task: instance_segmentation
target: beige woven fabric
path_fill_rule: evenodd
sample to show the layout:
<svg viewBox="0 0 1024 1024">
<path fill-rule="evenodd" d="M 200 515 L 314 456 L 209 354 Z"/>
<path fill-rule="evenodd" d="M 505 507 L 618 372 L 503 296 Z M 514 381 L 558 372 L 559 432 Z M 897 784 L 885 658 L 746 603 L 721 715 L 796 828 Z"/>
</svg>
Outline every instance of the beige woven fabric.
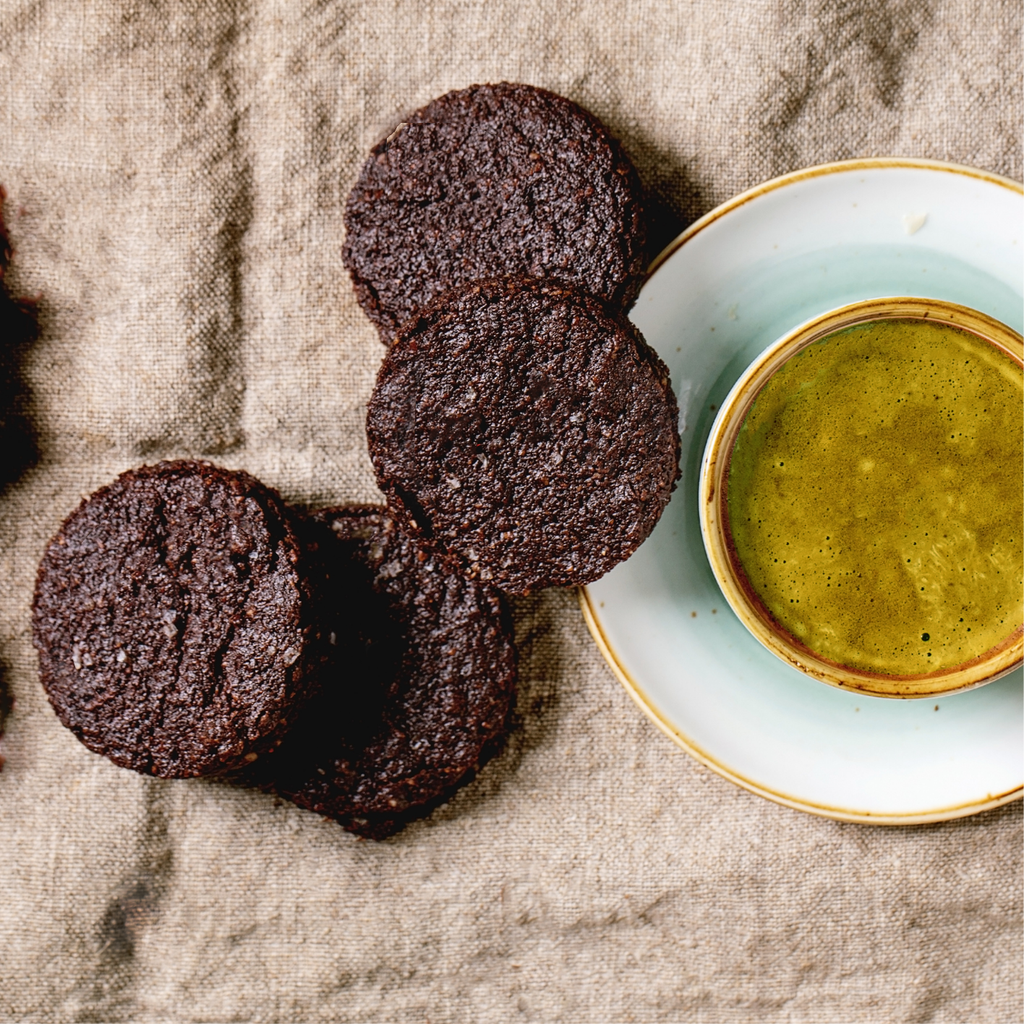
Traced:
<svg viewBox="0 0 1024 1024">
<path fill-rule="evenodd" d="M 24 360 L 25 410 L 36 430 L 40 461 L 0 495 L 0 662 L 9 699 L 0 776 L 0 1019 L 16 1021 L 695 1021 L 1017 1021 L 1021 1019 L 1021 804 L 952 823 L 891 830 L 821 820 L 762 801 L 701 768 L 642 718 L 596 653 L 571 592 L 546 592 L 516 604 L 522 671 L 519 723 L 506 753 L 445 807 L 382 845 L 358 841 L 332 824 L 271 797 L 209 783 L 147 780 L 87 752 L 55 719 L 38 684 L 28 622 L 35 570 L 44 544 L 80 497 L 128 467 L 163 457 L 205 456 L 252 472 L 297 502 L 375 499 L 362 422 L 382 346 L 355 303 L 340 263 L 343 200 L 366 151 L 404 112 L 451 88 L 509 78 L 546 86 L 583 103 L 619 134 L 663 208 L 662 236 L 756 181 L 803 166 L 857 155 L 900 154 L 956 161 L 1021 178 L 1020 3 L 1016 0 L 276 0 L 0 0 L 0 174 L 16 254 L 10 282 L 17 293 L 40 296 L 41 336 Z"/>
</svg>

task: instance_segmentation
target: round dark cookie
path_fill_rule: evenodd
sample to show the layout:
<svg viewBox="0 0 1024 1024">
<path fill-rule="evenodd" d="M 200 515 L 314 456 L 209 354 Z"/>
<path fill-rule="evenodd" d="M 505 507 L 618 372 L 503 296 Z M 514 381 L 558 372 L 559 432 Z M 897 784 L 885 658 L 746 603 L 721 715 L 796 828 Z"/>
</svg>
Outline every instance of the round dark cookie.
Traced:
<svg viewBox="0 0 1024 1024">
<path fill-rule="evenodd" d="M 454 559 L 404 534 L 384 507 L 353 506 L 314 512 L 307 529 L 307 543 L 323 566 L 326 583 L 323 628 L 334 642 L 335 664 L 326 667 L 322 692 L 312 700 L 276 753 L 255 767 L 259 776 L 250 780 L 275 790 L 303 807 L 332 818 L 360 836 L 382 839 L 428 811 L 468 778 L 503 742 L 515 693 L 516 658 L 510 614 L 502 595 L 492 587 L 463 578 Z"/>
<path fill-rule="evenodd" d="M 34 302 L 10 294 L 4 279 L 13 253 L 3 216 L 3 208 L 6 197 L 5 190 L 0 185 L 0 436 L 4 450 L 0 463 L 0 485 L 13 480 L 38 457 L 31 423 L 22 410 L 26 397 L 21 366 L 28 346 L 38 335 L 38 327 Z"/>
<path fill-rule="evenodd" d="M 630 323 L 580 291 L 550 282 L 508 278 L 466 285 L 438 299 L 402 328 L 384 359 L 368 409 L 367 435 L 378 482 L 392 507 L 403 512 L 408 524 L 459 556 L 466 572 L 511 593 L 592 582 L 631 554 L 650 533 L 666 505 L 678 477 L 678 411 L 665 366 Z"/>
<path fill-rule="evenodd" d="M 57 716 L 90 749 L 127 768 L 162 777 L 201 776 L 236 768 L 277 745 L 298 705 L 313 689 L 317 657 L 309 589 L 298 540 L 280 496 L 244 472 L 232 472 L 203 462 L 178 461 L 128 471 L 89 497 L 69 516 L 47 548 L 39 568 L 33 610 L 33 639 L 39 654 L 41 680 Z"/>
<path fill-rule="evenodd" d="M 502 83 L 449 92 L 413 113 L 373 148 L 349 197 L 345 215 L 346 237 L 343 253 L 360 304 L 387 343 L 414 311 L 453 285 L 481 278 L 517 274 L 568 280 L 616 306 L 634 300 L 646 265 L 646 232 L 640 180 L 629 158 L 601 122 L 566 98 L 529 85 Z"/>
</svg>

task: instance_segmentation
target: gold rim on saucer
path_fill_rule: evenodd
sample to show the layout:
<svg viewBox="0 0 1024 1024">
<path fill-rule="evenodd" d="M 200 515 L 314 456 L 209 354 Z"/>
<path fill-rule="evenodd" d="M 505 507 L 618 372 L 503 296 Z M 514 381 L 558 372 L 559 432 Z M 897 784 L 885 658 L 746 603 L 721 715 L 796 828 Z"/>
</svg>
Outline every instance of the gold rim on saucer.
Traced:
<svg viewBox="0 0 1024 1024">
<path fill-rule="evenodd" d="M 583 618 L 602 657 L 636 706 L 673 744 L 719 776 L 753 794 L 790 809 L 833 820 L 877 826 L 902 827 L 952 820 L 992 810 L 1022 798 L 1024 790 L 1015 775 L 981 782 L 978 790 L 962 796 L 941 794 L 878 807 L 869 800 L 828 795 L 812 797 L 792 784 L 768 779 L 735 762 L 734 755 L 698 731 L 686 712 L 669 706 L 631 650 L 621 648 L 612 617 L 606 609 L 601 585 L 579 588 L 578 595 Z M 975 168 L 945 162 L 901 157 L 876 157 L 825 164 L 794 171 L 754 186 L 703 215 L 667 246 L 649 266 L 647 276 L 649 283 L 669 272 L 674 254 L 687 246 L 700 245 L 703 238 L 722 225 L 728 227 L 749 208 L 761 209 L 762 201 L 802 188 L 807 182 L 822 183 L 835 179 L 864 181 L 877 174 L 896 172 L 931 172 L 944 182 L 953 181 L 963 190 L 979 186 L 1020 199 L 1024 194 L 1024 187 L 1019 182 Z M 998 709 L 1016 707 L 1000 689 L 1000 700 L 992 702 Z M 964 710 L 969 720 L 977 697 L 973 691 L 962 698 L 971 705 Z M 675 495 L 675 501 L 692 501 L 695 495 L 682 490 Z M 750 665 L 761 664 L 756 652 L 750 651 Z M 877 701 L 880 706 L 893 706 L 891 701 Z M 1006 678 L 994 686 L 1004 688 Z M 829 688 L 837 697 L 843 692 Z M 646 301 L 642 293 L 638 307 Z"/>
</svg>

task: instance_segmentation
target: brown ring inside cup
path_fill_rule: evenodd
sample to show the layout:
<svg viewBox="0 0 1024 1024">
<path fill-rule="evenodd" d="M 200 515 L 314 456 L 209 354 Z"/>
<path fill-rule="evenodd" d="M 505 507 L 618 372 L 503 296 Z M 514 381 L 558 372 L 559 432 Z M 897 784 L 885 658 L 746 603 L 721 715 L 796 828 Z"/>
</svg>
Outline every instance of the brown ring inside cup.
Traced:
<svg viewBox="0 0 1024 1024">
<path fill-rule="evenodd" d="M 926 697 L 959 691 L 990 682 L 1019 665 L 1024 647 L 1024 624 L 1019 625 L 993 648 L 954 666 L 922 673 L 892 674 L 837 663 L 811 648 L 776 620 L 753 587 L 737 551 L 730 524 L 728 504 L 728 484 L 733 452 L 739 432 L 759 393 L 780 367 L 812 344 L 845 329 L 879 320 L 929 320 L 970 332 L 1010 356 L 1020 366 L 1024 350 L 1020 336 L 1002 324 L 974 310 L 935 300 L 887 299 L 859 303 L 828 313 L 791 333 L 760 355 L 729 396 L 709 440 L 702 480 L 702 529 L 712 567 L 729 603 L 758 640 L 785 661 L 823 682 L 880 696 L 899 697 Z"/>
</svg>

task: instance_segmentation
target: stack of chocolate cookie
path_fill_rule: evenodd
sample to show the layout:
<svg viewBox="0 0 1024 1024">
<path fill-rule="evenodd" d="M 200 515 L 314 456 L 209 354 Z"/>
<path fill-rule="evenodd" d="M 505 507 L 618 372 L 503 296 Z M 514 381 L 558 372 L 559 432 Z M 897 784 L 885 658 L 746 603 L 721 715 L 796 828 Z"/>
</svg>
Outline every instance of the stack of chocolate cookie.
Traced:
<svg viewBox="0 0 1024 1024">
<path fill-rule="evenodd" d="M 201 462 L 179 461 L 131 470 L 84 500 L 51 541 L 39 567 L 33 611 L 33 638 L 39 653 L 41 681 L 60 720 L 90 749 L 127 768 L 168 779 L 225 774 L 276 791 L 362 835 L 382 839 L 427 810 L 473 773 L 504 737 L 515 691 L 516 659 L 508 607 L 497 589 L 461 576 L 452 558 L 401 533 L 385 510 L 363 506 L 304 514 L 250 475 Z"/>
<path fill-rule="evenodd" d="M 368 447 L 388 506 L 352 506 L 301 513 L 252 477 L 198 462 L 165 463 L 127 473 L 83 502 L 50 544 L 39 569 L 33 629 L 44 687 L 60 719 L 90 748 L 126 767 L 165 778 L 237 773 L 365 836 L 383 839 L 445 798 L 503 743 L 514 697 L 517 659 L 506 595 L 590 582 L 630 555 L 653 529 L 678 479 L 677 410 L 665 367 L 622 313 L 638 291 L 645 260 L 645 230 L 638 176 L 618 144 L 597 120 L 567 100 L 530 86 L 504 84 L 451 92 L 408 117 L 373 150 L 348 201 L 345 256 L 359 300 L 389 346 L 367 412 Z"/>
<path fill-rule="evenodd" d="M 367 423 L 370 455 L 390 509 L 403 528 L 453 554 L 468 577 L 491 582 L 509 593 L 592 582 L 631 554 L 655 527 L 678 478 L 677 408 L 665 366 L 622 313 L 638 292 L 646 257 L 642 192 L 638 176 L 622 149 L 600 122 L 567 99 L 530 86 L 502 82 L 448 93 L 409 116 L 374 147 L 348 200 L 344 254 L 359 301 L 389 346 L 370 402 Z"/>
</svg>

